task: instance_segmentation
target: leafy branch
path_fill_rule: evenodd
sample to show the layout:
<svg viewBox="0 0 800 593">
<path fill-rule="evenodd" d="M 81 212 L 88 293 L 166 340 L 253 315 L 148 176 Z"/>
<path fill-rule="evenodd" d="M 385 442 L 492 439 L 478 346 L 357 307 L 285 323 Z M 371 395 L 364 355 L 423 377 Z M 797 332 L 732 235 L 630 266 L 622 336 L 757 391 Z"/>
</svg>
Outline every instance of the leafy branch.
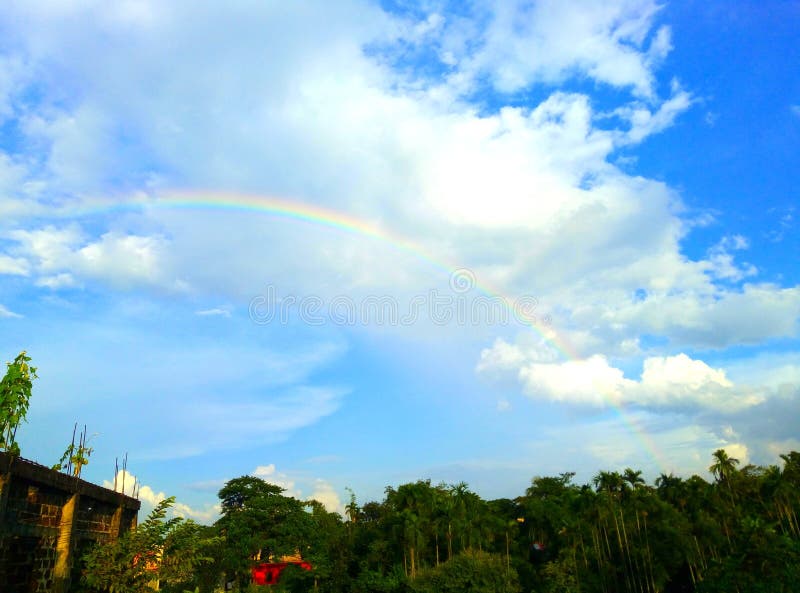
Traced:
<svg viewBox="0 0 800 593">
<path fill-rule="evenodd" d="M 5 450 L 15 456 L 19 456 L 20 449 L 15 437 L 19 426 L 25 419 L 27 413 L 32 392 L 32 381 L 37 377 L 36 368 L 29 365 L 30 358 L 23 350 L 12 363 L 7 363 L 7 371 L 0 383 L 0 450 Z"/>
<path fill-rule="evenodd" d="M 145 521 L 113 542 L 96 545 L 84 558 L 85 566 L 83 582 L 90 587 L 116 593 L 143 593 L 151 591 L 152 582 L 159 582 L 163 585 L 184 583 L 190 580 L 198 567 L 213 561 L 209 554 L 209 549 L 218 544 L 219 537 L 206 537 L 206 528 L 191 521 L 176 517 L 165 519 L 167 511 L 176 502 L 173 496 L 159 502 Z"/>
</svg>

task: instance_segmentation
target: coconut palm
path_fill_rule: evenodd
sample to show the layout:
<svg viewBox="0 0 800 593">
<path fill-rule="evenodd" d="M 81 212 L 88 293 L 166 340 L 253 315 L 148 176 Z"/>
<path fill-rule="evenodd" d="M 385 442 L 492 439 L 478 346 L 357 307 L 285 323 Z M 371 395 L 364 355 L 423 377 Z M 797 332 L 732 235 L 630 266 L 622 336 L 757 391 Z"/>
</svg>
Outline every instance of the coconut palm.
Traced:
<svg viewBox="0 0 800 593">
<path fill-rule="evenodd" d="M 729 479 L 736 471 L 736 467 L 740 462 L 740 460 L 735 458 L 729 457 L 728 453 L 723 449 L 718 449 L 713 454 L 714 463 L 709 467 L 709 471 L 714 475 L 718 482 L 723 482 Z"/>
<path fill-rule="evenodd" d="M 624 481 L 630 484 L 631 488 L 635 490 L 635 489 L 644 485 L 646 481 L 641 477 L 642 471 L 638 470 L 634 470 L 631 468 L 626 468 L 623 473 L 622 477 Z"/>
<path fill-rule="evenodd" d="M 598 492 L 604 491 L 610 494 L 617 494 L 622 492 L 626 486 L 622 475 L 618 472 L 601 471 L 593 477 L 593 482 Z"/>
</svg>

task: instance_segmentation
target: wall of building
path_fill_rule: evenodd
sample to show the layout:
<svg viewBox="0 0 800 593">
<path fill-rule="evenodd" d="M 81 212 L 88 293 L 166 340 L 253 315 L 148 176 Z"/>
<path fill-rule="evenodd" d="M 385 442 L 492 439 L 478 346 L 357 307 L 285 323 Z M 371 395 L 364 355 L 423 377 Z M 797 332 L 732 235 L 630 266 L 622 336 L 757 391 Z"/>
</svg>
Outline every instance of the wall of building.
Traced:
<svg viewBox="0 0 800 593">
<path fill-rule="evenodd" d="M 138 500 L 20 458 L 15 459 L 0 451 L 0 590 L 4 593 L 67 593 L 80 582 L 80 557 L 95 543 L 113 540 L 135 525 L 140 504 Z"/>
</svg>

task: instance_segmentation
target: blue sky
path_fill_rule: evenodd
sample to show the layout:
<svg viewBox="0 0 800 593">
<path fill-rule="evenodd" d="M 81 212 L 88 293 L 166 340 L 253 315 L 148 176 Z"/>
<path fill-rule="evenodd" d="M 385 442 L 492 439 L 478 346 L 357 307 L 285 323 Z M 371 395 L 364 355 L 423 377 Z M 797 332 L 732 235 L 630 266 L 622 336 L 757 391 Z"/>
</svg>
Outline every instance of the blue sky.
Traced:
<svg viewBox="0 0 800 593">
<path fill-rule="evenodd" d="M 28 420 L 20 434 L 24 455 L 50 465 L 59 459 L 75 422 L 87 425 L 95 450 L 84 477 L 112 483 L 115 458 L 126 453 L 147 505 L 165 494 L 178 496 L 178 512 L 207 522 L 215 517 L 216 492 L 226 479 L 252 473 L 339 510 L 350 486 L 361 501 L 381 497 L 384 487 L 420 478 L 467 483 L 485 497 L 516 496 L 537 476 L 575 470 L 583 481 L 600 469 L 641 468 L 652 481 L 660 472 L 705 473 L 711 453 L 721 446 L 746 463 L 776 463 L 779 453 L 798 448 L 800 275 L 796 173 L 800 168 L 799 6 L 791 2 L 418 2 L 234 2 L 219 6 L 130 0 L 122 2 L 9 2 L 0 18 L 0 355 L 8 361 L 25 348 L 40 370 Z M 530 307 L 527 323 L 472 312 L 489 302 L 487 292 Z M 418 316 L 394 323 L 369 312 L 374 301 Z M 262 324 L 265 308 L 290 312 Z M 276 214 L 274 198 L 298 214 Z"/>
</svg>

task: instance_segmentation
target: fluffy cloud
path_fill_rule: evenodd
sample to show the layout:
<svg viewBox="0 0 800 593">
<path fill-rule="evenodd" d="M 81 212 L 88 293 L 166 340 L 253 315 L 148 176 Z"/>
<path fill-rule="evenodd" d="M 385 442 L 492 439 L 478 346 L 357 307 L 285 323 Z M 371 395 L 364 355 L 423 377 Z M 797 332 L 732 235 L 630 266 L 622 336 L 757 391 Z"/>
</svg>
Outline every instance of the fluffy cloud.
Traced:
<svg viewBox="0 0 800 593">
<path fill-rule="evenodd" d="M 285 495 L 294 497 L 300 500 L 314 500 L 321 503 L 329 512 L 336 512 L 344 515 L 344 506 L 339 495 L 331 483 L 321 478 L 309 478 L 301 474 L 294 476 L 278 471 L 274 464 L 257 466 L 251 474 L 285 489 Z M 119 469 L 113 480 L 103 480 L 103 486 L 139 499 L 142 503 L 141 515 L 147 515 L 154 507 L 167 498 L 166 493 L 141 482 L 137 476 L 126 470 Z M 219 503 L 207 503 L 197 508 L 177 499 L 170 509 L 170 515 L 191 519 L 206 524 L 212 523 L 220 516 L 221 508 Z M 206 485 L 215 491 L 222 487 L 227 480 L 213 480 Z"/>
<path fill-rule="evenodd" d="M 797 335 L 800 303 L 800 287 L 782 288 L 772 284 L 746 284 L 739 290 L 716 290 L 705 293 L 688 292 L 670 295 L 657 293 L 639 302 L 631 302 L 619 308 L 606 307 L 604 312 L 608 319 L 651 334 L 669 336 L 673 344 L 689 344 L 702 347 L 722 347 L 740 343 L 755 344 L 772 337 L 793 337 Z"/>
<path fill-rule="evenodd" d="M 604 355 L 594 355 L 584 359 L 561 361 L 544 360 L 539 351 L 551 352 L 546 346 L 524 349 L 498 339 L 492 348 L 483 351 L 477 369 L 482 373 L 516 372 L 518 380 L 526 394 L 535 398 L 597 406 L 635 405 L 653 408 L 706 409 L 729 412 L 752 407 L 764 402 L 764 394 L 759 390 L 733 385 L 723 370 L 711 368 L 701 360 L 694 360 L 684 354 L 664 357 L 648 357 L 643 362 L 643 369 L 639 380 L 627 379 L 621 369 L 613 367 Z"/>
<path fill-rule="evenodd" d="M 746 277 L 756 275 L 758 271 L 755 267 L 749 264 L 739 265 L 735 265 L 734 260 L 733 251 L 746 250 L 749 246 L 749 241 L 744 237 L 739 235 L 725 237 L 709 250 L 709 273 L 718 278 L 733 281 L 739 281 Z"/>
<path fill-rule="evenodd" d="M 23 258 L 16 258 L 0 254 L 0 274 L 17 275 L 27 276 L 29 273 L 29 265 L 27 260 Z"/>
<path fill-rule="evenodd" d="M 668 54 L 671 48 L 669 27 L 661 27 L 650 37 L 658 5 L 648 0 L 627 0 L 597 4 L 592 2 L 564 3 L 548 0 L 532 4 L 525 2 L 494 2 L 484 16 L 488 24 L 475 38 L 474 24 L 458 21 L 447 27 L 442 46 L 448 62 L 455 64 L 458 77 L 473 81 L 481 75 L 489 77 L 494 87 L 503 92 L 514 92 L 537 82 L 552 83 L 562 82 L 578 71 L 599 82 L 618 87 L 630 87 L 641 96 L 652 97 L 654 84 L 653 67 Z"/>
<path fill-rule="evenodd" d="M 142 508 L 140 512 L 140 521 L 156 506 L 168 497 L 163 491 L 157 491 L 149 485 L 142 484 L 135 475 L 126 470 L 119 469 L 113 481 L 103 480 L 103 486 L 136 498 L 142 502 Z M 219 516 L 221 508 L 218 504 L 207 504 L 201 509 L 194 508 L 187 504 L 176 500 L 172 505 L 169 512 L 173 516 L 191 519 L 206 524 L 213 523 Z"/>
<path fill-rule="evenodd" d="M 319 478 L 311 480 L 302 476 L 290 476 L 285 473 L 277 471 L 274 464 L 256 466 L 256 468 L 251 474 L 285 489 L 285 495 L 294 497 L 301 500 L 314 500 L 321 503 L 328 512 L 336 512 L 344 516 L 344 506 L 339 495 L 333 486 L 326 480 Z M 303 488 L 311 489 L 310 495 L 304 496 L 303 490 L 297 486 L 299 481 L 303 481 Z"/>
<path fill-rule="evenodd" d="M 80 212 L 89 195 L 104 195 L 109 208 L 138 191 L 159 198 L 171 184 L 285 195 L 357 217 L 432 258 L 473 267 L 480 279 L 511 295 L 536 295 L 564 331 L 591 336 L 585 353 L 631 351 L 641 333 L 668 336 L 673 346 L 716 346 L 796 335 L 799 290 L 765 284 L 737 285 L 758 271 L 735 260 L 741 249 L 724 241 L 697 262 L 683 256 L 680 244 L 692 225 L 681 217 L 680 196 L 661 183 L 628 175 L 612 163 L 616 152 L 668 127 L 693 103 L 692 95 L 673 80 L 665 100 L 656 91 L 655 74 L 671 46 L 669 28 L 657 26 L 658 4 L 643 0 L 628 0 L 580 9 L 558 3 L 497 3 L 458 18 L 429 14 L 420 19 L 389 14 L 354 1 L 333 9 L 312 2 L 309 10 L 248 9 L 245 28 L 240 8 L 191 7 L 191 19 L 181 18 L 186 6 L 142 2 L 134 12 L 90 3 L 48 11 L 33 3 L 12 7 L 26 27 L 10 37 L 8 60 L 36 64 L 86 90 L 55 103 L 56 87 L 43 90 L 40 103 L 27 105 L 20 130 L 38 151 L 40 196 L 59 191 L 59 215 L 75 222 L 11 230 L 13 270 L 27 270 L 34 284 L 54 289 L 89 285 L 98 279 L 122 290 L 143 287 L 198 294 L 219 293 L 235 302 L 254 296 L 269 282 L 287 292 L 322 295 L 417 292 L 430 286 L 430 273 L 394 248 L 361 238 L 240 213 L 147 209 L 109 220 Z M 464 97 L 489 72 L 492 85 L 503 92 L 586 77 L 620 88 L 617 107 L 599 113 L 584 93 L 554 91 L 537 105 L 479 110 Z M 432 81 L 391 52 L 410 43 L 436 47 L 449 64 L 448 74 Z M 30 179 L 30 171 L 8 156 L 0 167 L 9 179 Z M 225 24 L 237 23 L 235 44 L 226 34 Z M 393 55 L 393 70 L 380 58 Z"/>
<path fill-rule="evenodd" d="M 40 274 L 37 284 L 55 289 L 76 284 L 73 275 L 77 274 L 85 278 L 100 279 L 122 288 L 143 283 L 175 288 L 181 284 L 164 277 L 162 261 L 166 246 L 165 240 L 157 236 L 144 236 L 107 232 L 94 241 L 86 240 L 82 231 L 75 225 L 59 228 L 50 226 L 35 230 L 17 230 L 8 233 L 8 237 L 17 244 L 11 249 L 16 256 L 13 260 L 7 256 L 0 260 L 0 267 L 4 261 L 15 262 L 17 269 L 26 271 L 31 267 Z"/>
</svg>

